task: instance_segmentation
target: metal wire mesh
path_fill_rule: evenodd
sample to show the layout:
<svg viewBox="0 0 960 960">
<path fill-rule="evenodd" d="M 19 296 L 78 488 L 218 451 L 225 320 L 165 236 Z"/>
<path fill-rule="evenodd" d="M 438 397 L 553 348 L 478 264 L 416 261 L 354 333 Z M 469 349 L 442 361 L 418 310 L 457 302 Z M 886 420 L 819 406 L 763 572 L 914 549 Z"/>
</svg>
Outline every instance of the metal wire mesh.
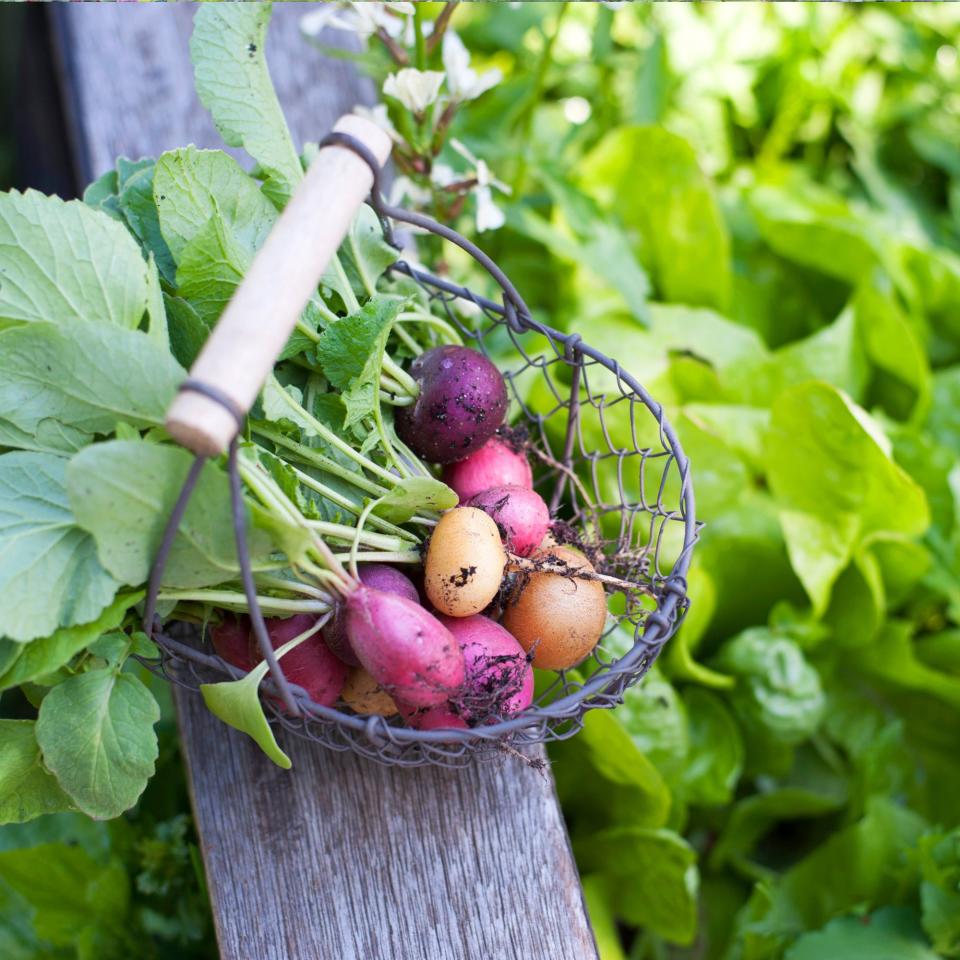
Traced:
<svg viewBox="0 0 960 960">
<path fill-rule="evenodd" d="M 687 609 L 686 576 L 698 532 L 689 463 L 662 408 L 620 364 L 589 345 L 578 333 L 566 334 L 537 322 L 507 278 L 474 246 L 448 228 L 372 199 L 390 240 L 392 219 L 434 231 L 466 250 L 484 266 L 503 294 L 499 303 L 400 261 L 391 268 L 392 278 L 415 283 L 428 297 L 432 310 L 456 327 L 466 343 L 491 357 L 503 372 L 511 393 L 511 428 L 523 430 L 535 470 L 535 484 L 555 514 L 601 572 L 632 584 L 611 595 L 608 629 L 588 660 L 575 670 L 560 671 L 523 714 L 465 730 L 415 731 L 398 718 L 384 719 L 316 705 L 299 686 L 288 684 L 300 717 L 278 705 L 279 688 L 270 676 L 261 684 L 270 721 L 334 750 L 350 750 L 382 763 L 412 766 L 435 763 L 451 767 L 498 757 L 514 748 L 568 738 L 580 730 L 587 710 L 617 707 L 625 691 L 645 674 Z M 179 628 L 156 637 L 162 656 L 146 665 L 175 683 L 190 688 L 243 675 L 216 655 L 208 639 L 195 630 Z"/>
</svg>

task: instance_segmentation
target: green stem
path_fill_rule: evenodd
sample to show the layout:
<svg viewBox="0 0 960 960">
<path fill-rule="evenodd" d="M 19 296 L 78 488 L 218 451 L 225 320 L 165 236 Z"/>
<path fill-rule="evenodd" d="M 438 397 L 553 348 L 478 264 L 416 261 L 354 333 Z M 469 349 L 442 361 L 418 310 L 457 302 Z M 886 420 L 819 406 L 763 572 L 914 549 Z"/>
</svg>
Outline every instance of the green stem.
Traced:
<svg viewBox="0 0 960 960">
<path fill-rule="evenodd" d="M 408 539 L 365 531 L 361 534 L 357 534 L 360 524 L 358 520 L 358 527 L 352 527 L 342 524 L 316 520 L 307 520 L 308 525 L 322 535 L 349 543 L 354 541 L 358 535 L 361 541 L 366 545 L 387 550 L 402 550 L 410 546 L 411 541 Z M 365 506 L 360 515 L 361 520 L 366 520 L 365 514 L 369 512 Z"/>
<path fill-rule="evenodd" d="M 246 596 L 242 591 L 210 590 L 199 589 L 197 590 L 161 590 L 158 595 L 158 600 L 192 601 L 205 603 L 230 609 L 249 610 Z M 255 598 L 262 611 L 267 614 L 274 613 L 281 615 L 288 613 L 327 613 L 331 608 L 331 604 L 316 600 L 295 600 L 258 595 Z"/>
<path fill-rule="evenodd" d="M 291 465 L 301 483 L 315 491 L 355 516 L 359 516 L 362 507 L 336 491 L 296 467 Z M 395 536 L 413 539 L 413 535 L 402 528 L 373 514 L 369 519 L 370 524 L 382 530 Z"/>
<path fill-rule="evenodd" d="M 456 329 L 449 323 L 431 314 L 409 313 L 401 313 L 394 324 L 411 323 L 421 323 L 425 325 L 434 327 L 446 334 L 448 338 L 448 342 L 458 345 L 462 345 L 462 338 Z"/>
<path fill-rule="evenodd" d="M 306 422 L 316 435 L 352 459 L 363 468 L 388 481 L 391 487 L 397 483 L 398 478 L 387 470 L 361 454 L 315 417 L 300 404 L 278 383 L 276 383 L 278 393 L 288 407 L 302 419 Z"/>
<path fill-rule="evenodd" d="M 342 294 L 347 311 L 352 314 L 360 310 L 360 305 L 340 260 L 338 256 L 334 255 L 331 262 L 332 267 L 336 276 L 342 287 Z"/>
<path fill-rule="evenodd" d="M 395 360 L 386 353 L 383 358 L 383 369 L 391 378 L 395 380 L 403 387 L 405 392 L 412 397 L 416 398 L 419 394 L 420 390 L 419 385 Z"/>
<path fill-rule="evenodd" d="M 420 7 L 414 5 L 413 23 L 415 42 L 415 64 L 418 70 L 425 70 L 427 63 L 427 51 L 422 22 L 423 13 Z"/>
<path fill-rule="evenodd" d="M 367 517 L 379 501 L 371 500 L 365 506 L 360 515 L 354 537 L 351 545 L 349 559 L 349 568 L 352 574 L 355 578 L 359 579 L 359 574 L 357 566 L 357 559 L 363 527 Z"/>
<path fill-rule="evenodd" d="M 395 324 L 394 331 L 400 339 L 415 356 L 419 356 L 423 352 L 423 348 L 400 324 Z"/>
<path fill-rule="evenodd" d="M 301 320 L 298 319 L 295 325 L 295 329 L 301 333 L 313 342 L 319 342 L 320 335 L 307 324 Z"/>
<path fill-rule="evenodd" d="M 422 562 L 422 557 L 419 551 L 375 552 L 360 552 L 356 556 L 357 562 L 403 563 L 414 563 L 418 564 Z M 348 553 L 335 554 L 338 560 L 349 562 L 352 554 Z"/>
<path fill-rule="evenodd" d="M 363 492 L 376 496 L 380 496 L 387 492 L 387 489 L 366 477 L 347 468 L 314 449 L 291 439 L 279 431 L 265 425 L 257 425 L 254 429 L 254 433 L 289 451 L 302 461 L 318 468 L 331 475 L 350 483 Z"/>
<path fill-rule="evenodd" d="M 322 600 L 329 603 L 332 598 L 327 592 L 298 580 L 290 580 L 282 577 L 266 576 L 261 576 L 257 578 L 257 586 L 270 589 L 279 590 L 295 593 L 315 599 Z"/>
</svg>

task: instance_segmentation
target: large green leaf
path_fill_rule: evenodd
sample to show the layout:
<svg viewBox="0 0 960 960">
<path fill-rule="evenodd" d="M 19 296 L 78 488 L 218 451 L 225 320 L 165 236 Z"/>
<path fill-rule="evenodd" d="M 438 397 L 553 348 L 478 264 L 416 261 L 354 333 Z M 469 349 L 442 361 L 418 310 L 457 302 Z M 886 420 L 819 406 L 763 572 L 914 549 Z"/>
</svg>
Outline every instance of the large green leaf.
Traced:
<svg viewBox="0 0 960 960">
<path fill-rule="evenodd" d="M 28 644 L 24 644 L 0 638 L 0 690 L 36 680 L 68 663 L 74 655 L 87 647 L 103 634 L 120 626 L 128 610 L 140 601 L 144 595 L 142 591 L 137 593 L 122 592 L 109 604 L 96 620 L 75 627 L 62 627 L 49 636 L 36 639 Z"/>
<path fill-rule="evenodd" d="M 160 708 L 147 687 L 134 675 L 107 668 L 92 670 L 70 678 L 54 687 L 41 702 L 36 731 L 45 765 L 53 772 L 62 788 L 83 812 L 100 820 L 116 817 L 135 804 L 153 772 L 158 753 L 157 737 L 153 728 L 160 718 Z"/>
<path fill-rule="evenodd" d="M 690 687 L 684 691 L 683 698 L 689 725 L 689 749 L 682 775 L 683 794 L 688 803 L 704 805 L 717 805 L 729 803 L 741 775 L 744 763 L 744 748 L 743 737 L 735 719 L 716 694 L 698 687 Z"/>
<path fill-rule="evenodd" d="M 43 765 L 35 733 L 35 721 L 2 719 L 0 723 L 0 824 L 25 822 L 47 813 L 72 809 L 73 805 L 70 799 L 62 790 L 53 776 Z"/>
<path fill-rule="evenodd" d="M 96 618 L 111 601 L 120 585 L 99 562 L 93 537 L 79 527 L 69 507 L 66 486 L 66 460 L 49 454 L 13 452 L 0 456 L 0 635 L 15 641 L 27 641 L 53 633 L 59 627 L 86 623 Z"/>
<path fill-rule="evenodd" d="M 113 441 L 90 446 L 71 459 L 67 476 L 70 500 L 79 525 L 93 536 L 101 562 L 122 582 L 138 586 L 146 581 L 165 526 L 194 458 L 182 448 L 140 441 Z M 203 469 L 170 552 L 163 579 L 164 586 L 189 588 L 217 584 L 234 577 L 238 569 L 227 476 L 216 466 L 208 463 Z M 251 530 L 247 540 L 252 563 L 262 562 L 269 556 L 271 545 L 263 531 Z"/>
<path fill-rule="evenodd" d="M 260 191 L 257 182 L 246 173 L 232 157 L 220 151 L 187 147 L 165 152 L 157 162 L 153 186 L 161 233 L 175 261 L 179 264 L 184 248 L 217 215 L 227 223 L 245 249 L 254 250 L 260 246 L 278 216 L 275 208 Z"/>
<path fill-rule="evenodd" d="M 39 939 L 54 947 L 71 948 L 71 955 L 90 959 L 101 954 L 88 948 L 107 931 L 118 937 L 127 918 L 130 905 L 130 880 L 122 861 L 115 857 L 102 864 L 81 847 L 62 843 L 45 843 L 21 849 L 13 849 L 0 852 L 0 878 L 21 896 L 33 910 L 33 926 Z M 45 960 L 66 955 L 59 953 L 39 955 Z"/>
<path fill-rule="evenodd" d="M 147 263 L 123 225 L 80 201 L 66 201 L 30 190 L 22 194 L 14 192 L 0 194 L 0 259 L 3 265 L 0 287 L 0 327 L 4 321 L 50 321 L 60 323 L 78 319 L 134 329 L 143 318 L 147 293 Z"/>
<path fill-rule="evenodd" d="M 940 954 L 934 952 L 927 943 L 913 913 L 905 908 L 884 908 L 875 914 L 862 917 L 845 917 L 832 920 L 821 930 L 804 934 L 784 953 L 784 960 L 876 960 L 938 960 Z"/>
<path fill-rule="evenodd" d="M 695 852 L 680 835 L 668 830 L 637 827 L 621 827 L 601 831 L 584 838 L 575 848 L 579 861 L 586 870 L 603 869 L 614 911 L 626 922 L 647 928 L 674 943 L 689 944 L 693 939 L 696 929 L 699 878 Z"/>
<path fill-rule="evenodd" d="M 609 132 L 581 162 L 583 187 L 609 210 L 616 211 L 623 223 L 640 234 L 644 242 L 638 252 L 642 261 L 650 266 L 654 280 L 664 299 L 697 306 L 711 306 L 723 311 L 729 303 L 731 288 L 730 240 L 710 185 L 702 173 L 689 143 L 658 126 L 627 126 Z"/>
<path fill-rule="evenodd" d="M 78 321 L 66 326 L 40 322 L 0 331 L 0 405 L 4 418 L 26 433 L 36 432 L 44 421 L 55 421 L 68 430 L 91 434 L 111 434 L 119 421 L 138 428 L 161 425 L 168 405 L 185 374 L 166 348 L 147 334 Z"/>
<path fill-rule="evenodd" d="M 777 503 L 792 564 L 819 613 L 825 610 L 833 583 L 849 561 L 857 544 L 873 533 L 885 532 L 918 536 L 929 524 L 929 512 L 923 490 L 891 459 L 888 441 L 868 415 L 835 389 L 824 384 L 810 383 L 785 391 L 775 403 L 766 454 L 769 481 Z"/>
<path fill-rule="evenodd" d="M 244 147 L 285 196 L 303 175 L 300 161 L 270 79 L 265 56 L 266 31 L 271 15 L 271 3 L 260 3 L 222 9 L 214 5 L 198 8 L 190 44 L 198 96 L 211 114 L 217 127 L 227 144 Z"/>
</svg>

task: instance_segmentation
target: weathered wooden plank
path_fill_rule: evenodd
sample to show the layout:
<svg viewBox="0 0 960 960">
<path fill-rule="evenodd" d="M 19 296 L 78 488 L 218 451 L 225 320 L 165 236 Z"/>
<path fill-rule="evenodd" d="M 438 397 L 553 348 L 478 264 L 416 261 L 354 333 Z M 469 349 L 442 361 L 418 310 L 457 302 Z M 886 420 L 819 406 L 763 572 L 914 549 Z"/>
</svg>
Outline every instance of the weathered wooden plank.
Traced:
<svg viewBox="0 0 960 960">
<path fill-rule="evenodd" d="M 513 759 L 462 770 L 384 768 L 349 754 L 334 753 L 280 733 L 280 741 L 295 763 L 290 773 L 275 768 L 248 739 L 214 720 L 195 695 L 180 691 L 176 696 L 196 818 L 201 839 L 222 956 L 228 960 L 301 960 L 330 957 L 435 960 L 521 957 L 577 960 L 597 955 L 551 779 Z M 62 4 L 52 12 L 59 32 L 65 91 L 78 163 L 86 178 L 109 168 L 115 155 L 144 156 L 187 142 L 219 146 L 219 138 L 193 92 L 187 45 L 193 5 Z M 320 137 L 338 114 L 368 93 L 345 64 L 322 60 L 296 37 L 296 21 L 307 7 L 300 4 L 276 8 L 268 50 L 278 91 L 297 140 Z"/>
</svg>

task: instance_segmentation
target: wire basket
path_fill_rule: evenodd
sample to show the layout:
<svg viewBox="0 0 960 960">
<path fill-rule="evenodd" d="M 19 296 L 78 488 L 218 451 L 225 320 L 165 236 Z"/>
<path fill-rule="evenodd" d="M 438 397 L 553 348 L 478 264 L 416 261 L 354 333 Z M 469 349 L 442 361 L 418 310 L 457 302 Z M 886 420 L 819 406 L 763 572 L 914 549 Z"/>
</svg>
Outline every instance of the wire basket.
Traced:
<svg viewBox="0 0 960 960">
<path fill-rule="evenodd" d="M 422 215 L 387 205 L 381 197 L 378 165 L 363 145 L 348 135 L 334 132 L 321 143 L 343 145 L 365 159 L 375 176 L 369 204 L 377 214 L 387 240 L 395 245 L 393 223 L 406 223 L 439 236 L 465 250 L 485 269 L 502 295 L 498 302 L 399 260 L 387 271 L 390 277 L 417 284 L 467 344 L 494 359 L 506 379 L 511 397 L 511 432 L 522 435 L 535 470 L 535 485 L 570 538 L 580 543 L 598 570 L 623 582 L 612 594 L 606 632 L 588 659 L 575 670 L 559 671 L 530 707 L 517 716 L 474 728 L 421 731 L 405 726 L 398 717 L 363 716 L 313 703 L 299 686 L 287 682 L 265 635 L 260 646 L 272 669 L 261 685 L 270 722 L 336 751 L 352 751 L 384 764 L 461 766 L 530 745 L 565 739 L 579 731 L 588 710 L 614 707 L 623 702 L 624 692 L 645 674 L 678 625 L 688 606 L 686 577 L 698 531 L 689 463 L 662 408 L 626 370 L 577 335 L 559 332 L 535 320 L 518 292 L 492 260 L 464 237 Z M 168 633 L 152 632 L 161 656 L 145 665 L 176 684 L 196 690 L 201 684 L 242 677 L 242 672 L 219 658 L 205 634 L 185 624 L 173 624 Z M 238 551 L 243 569 L 245 550 L 235 441 L 228 460 L 235 493 Z M 171 539 L 191 489 L 189 478 L 167 529 Z M 166 542 L 155 563 L 150 592 L 157 590 Z M 254 627 L 259 616 L 251 581 L 248 595 Z M 147 625 L 152 624 L 152 605 L 148 602 Z"/>
</svg>

